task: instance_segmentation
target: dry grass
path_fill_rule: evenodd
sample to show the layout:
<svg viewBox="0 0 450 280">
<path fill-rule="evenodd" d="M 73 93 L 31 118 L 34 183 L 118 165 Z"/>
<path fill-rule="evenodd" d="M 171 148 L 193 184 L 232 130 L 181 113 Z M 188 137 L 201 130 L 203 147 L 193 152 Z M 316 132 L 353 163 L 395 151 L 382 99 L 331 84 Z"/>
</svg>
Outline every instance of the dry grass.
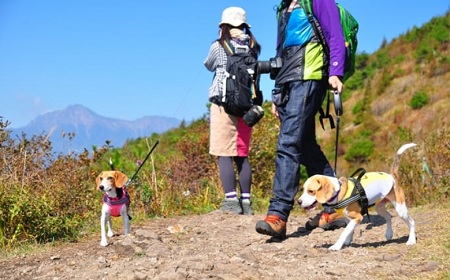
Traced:
<svg viewBox="0 0 450 280">
<path fill-rule="evenodd" d="M 432 273 L 424 273 L 424 275 L 419 275 L 411 279 L 450 279 L 450 216 L 448 212 L 450 208 L 450 202 L 442 203 L 431 204 L 413 209 L 412 214 L 416 216 L 423 215 L 425 212 L 427 216 L 427 223 L 422 223 L 417 225 L 417 231 L 424 233 L 420 238 L 416 247 L 407 253 L 407 258 L 411 260 L 419 260 L 429 262 L 432 266 L 434 261 L 440 263 L 440 269 L 443 269 Z"/>
<path fill-rule="evenodd" d="M 415 279 L 419 280 L 450 279 L 450 216 L 448 212 L 450 208 L 450 202 L 433 203 L 413 208 L 410 208 L 410 213 L 416 221 L 417 245 L 406 248 L 399 252 L 397 247 L 390 247 L 388 246 L 373 248 L 374 254 L 379 255 L 388 254 L 400 254 L 402 257 L 402 261 L 399 265 L 398 271 L 380 271 L 377 276 L 381 279 Z M 404 271 L 405 275 L 401 275 L 401 264 L 404 263 L 416 263 L 417 272 Z"/>
</svg>

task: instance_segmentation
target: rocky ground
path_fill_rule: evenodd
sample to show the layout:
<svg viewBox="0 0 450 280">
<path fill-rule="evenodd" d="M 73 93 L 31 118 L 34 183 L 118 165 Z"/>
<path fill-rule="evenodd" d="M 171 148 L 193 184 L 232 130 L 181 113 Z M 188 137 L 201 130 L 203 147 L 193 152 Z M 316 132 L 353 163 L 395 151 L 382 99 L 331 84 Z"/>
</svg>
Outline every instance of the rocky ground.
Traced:
<svg viewBox="0 0 450 280">
<path fill-rule="evenodd" d="M 406 225 L 397 217 L 393 218 L 394 238 L 388 242 L 384 239 L 385 224 L 382 218 L 372 212 L 370 223 L 365 219 L 355 232 L 353 244 L 337 252 L 326 249 L 336 241 L 342 229 L 327 232 L 320 229 L 309 231 L 304 230 L 304 224 L 313 213 L 306 215 L 301 213 L 292 215 L 288 225 L 288 238 L 282 242 L 274 242 L 266 236 L 256 233 L 255 224 L 264 215 L 244 216 L 228 214 L 217 211 L 203 215 L 151 220 L 141 225 L 132 224 L 132 236 L 122 236 L 123 229 L 115 223 L 115 228 L 118 235 L 110 239 L 111 244 L 107 247 L 101 247 L 99 235 L 91 236 L 76 243 L 59 245 L 14 257 L 3 257 L 0 261 L 0 279 L 172 279 L 438 279 L 450 279 L 449 260 L 450 247 L 449 240 L 450 221 L 447 217 L 444 221 L 440 217 L 446 217 L 448 210 L 437 207 L 433 209 L 411 209 L 412 216 L 416 220 L 418 245 L 406 246 L 408 230 Z"/>
</svg>

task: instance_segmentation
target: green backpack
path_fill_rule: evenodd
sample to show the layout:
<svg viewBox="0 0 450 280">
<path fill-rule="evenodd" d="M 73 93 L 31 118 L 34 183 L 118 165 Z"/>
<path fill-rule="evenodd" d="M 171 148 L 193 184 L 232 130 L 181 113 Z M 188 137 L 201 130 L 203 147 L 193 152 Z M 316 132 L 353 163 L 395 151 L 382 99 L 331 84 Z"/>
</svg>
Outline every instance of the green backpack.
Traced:
<svg viewBox="0 0 450 280">
<path fill-rule="evenodd" d="M 336 3 L 340 14 L 340 19 L 343 32 L 345 40 L 346 50 L 346 55 L 343 81 L 346 81 L 349 77 L 353 75 L 355 71 L 355 60 L 357 45 L 357 34 L 359 27 L 357 20 L 343 7 L 338 3 Z M 308 18 L 312 25 L 316 34 L 324 47 L 327 54 L 329 54 L 329 48 L 327 44 L 322 30 L 317 19 L 313 16 L 312 5 L 312 0 L 300 0 L 301 4 L 303 8 L 308 16 Z"/>
</svg>

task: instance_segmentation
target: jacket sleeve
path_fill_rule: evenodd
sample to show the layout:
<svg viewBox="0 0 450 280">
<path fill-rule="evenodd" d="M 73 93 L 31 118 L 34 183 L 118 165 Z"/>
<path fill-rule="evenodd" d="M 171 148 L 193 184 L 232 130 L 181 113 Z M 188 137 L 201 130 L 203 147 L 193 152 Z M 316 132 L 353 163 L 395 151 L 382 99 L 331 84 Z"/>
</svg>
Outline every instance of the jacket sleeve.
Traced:
<svg viewBox="0 0 450 280">
<path fill-rule="evenodd" d="M 204 61 L 204 64 L 206 68 L 210 71 L 215 71 L 218 66 L 219 56 L 219 48 L 220 46 L 218 42 L 219 41 L 215 41 L 210 47 L 209 53 Z"/>
<path fill-rule="evenodd" d="M 313 1 L 313 7 L 314 13 L 322 28 L 330 51 L 330 55 L 329 76 L 338 76 L 343 77 L 344 73 L 345 59 L 345 41 L 340 21 L 340 15 L 335 0 L 322 0 L 320 1 Z"/>
</svg>

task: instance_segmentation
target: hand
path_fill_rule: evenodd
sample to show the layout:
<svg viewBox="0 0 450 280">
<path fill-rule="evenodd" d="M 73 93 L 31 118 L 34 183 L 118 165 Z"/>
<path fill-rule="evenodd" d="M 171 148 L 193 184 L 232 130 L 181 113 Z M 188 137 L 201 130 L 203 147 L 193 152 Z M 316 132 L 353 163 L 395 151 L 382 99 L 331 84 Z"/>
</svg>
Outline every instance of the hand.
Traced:
<svg viewBox="0 0 450 280">
<path fill-rule="evenodd" d="M 272 105 L 271 112 L 278 118 L 279 118 L 278 111 L 276 106 L 273 102 Z"/>
<path fill-rule="evenodd" d="M 336 90 L 342 94 L 343 90 L 344 90 L 344 86 L 342 82 L 338 76 L 330 76 L 328 80 L 329 84 L 332 88 Z"/>
</svg>

